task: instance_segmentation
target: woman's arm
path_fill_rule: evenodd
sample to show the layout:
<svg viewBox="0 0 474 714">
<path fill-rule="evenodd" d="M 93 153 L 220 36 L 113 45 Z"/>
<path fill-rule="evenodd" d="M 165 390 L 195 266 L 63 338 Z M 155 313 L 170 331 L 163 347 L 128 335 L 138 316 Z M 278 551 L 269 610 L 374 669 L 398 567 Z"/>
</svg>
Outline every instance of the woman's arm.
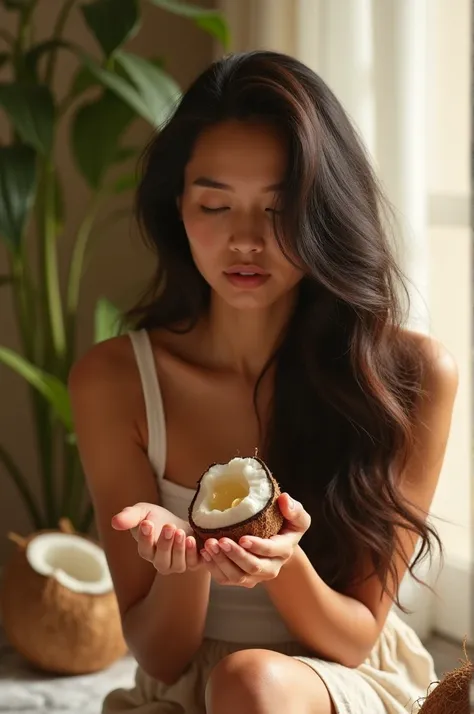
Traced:
<svg viewBox="0 0 474 714">
<path fill-rule="evenodd" d="M 209 594 L 210 576 L 204 568 L 200 570 L 166 576 L 156 574 L 152 585 L 146 596 L 128 609 L 123 619 L 124 634 L 128 645 L 136 660 L 149 675 L 167 684 L 172 684 L 177 680 L 193 657 L 202 641 Z"/>
<path fill-rule="evenodd" d="M 325 584 L 315 571 L 298 545 L 293 556 L 283 567 L 276 578 L 264 583 L 270 596 L 289 628 L 301 642 L 324 658 L 352 667 L 362 663 L 374 645 L 392 605 L 392 600 L 384 591 L 377 577 L 371 576 L 345 594 L 337 593 Z M 429 511 L 441 470 L 450 428 L 452 412 L 458 383 L 456 366 L 449 353 L 425 338 L 427 346 L 427 364 L 432 366 L 428 369 L 424 396 L 419 402 L 416 440 L 417 446 L 402 476 L 402 491 L 407 500 L 424 515 Z M 400 544 L 409 562 L 414 552 L 417 543 L 410 531 L 399 531 Z M 407 568 L 399 556 L 395 564 L 400 582 Z M 362 577 L 370 572 L 367 562 Z"/>
<path fill-rule="evenodd" d="M 376 619 L 368 607 L 357 599 L 334 591 L 320 578 L 301 548 L 297 546 L 294 555 L 281 570 L 277 578 L 264 583 L 274 604 L 283 618 L 288 628 L 303 645 L 322 658 L 342 664 L 348 667 L 357 667 L 365 658 L 375 642 L 379 631 Z"/>
<path fill-rule="evenodd" d="M 94 508 L 99 535 L 106 554 L 119 605 L 125 639 L 133 655 L 148 674 L 168 683 L 177 679 L 201 644 L 208 604 L 210 575 L 203 569 L 178 575 L 159 575 L 151 564 L 138 555 L 136 542 L 130 534 L 117 531 L 111 525 L 112 517 L 126 507 L 138 502 L 158 503 L 157 483 L 146 454 L 140 429 L 144 407 L 141 387 L 128 337 L 121 337 L 97 345 L 74 366 L 71 372 L 69 385 L 79 450 Z"/>
</svg>

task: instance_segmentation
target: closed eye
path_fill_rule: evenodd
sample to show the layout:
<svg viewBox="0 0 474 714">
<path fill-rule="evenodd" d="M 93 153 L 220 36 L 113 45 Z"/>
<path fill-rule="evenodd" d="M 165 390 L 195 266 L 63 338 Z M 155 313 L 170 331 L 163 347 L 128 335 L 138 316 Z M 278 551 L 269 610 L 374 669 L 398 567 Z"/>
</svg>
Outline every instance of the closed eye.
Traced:
<svg viewBox="0 0 474 714">
<path fill-rule="evenodd" d="M 212 208 L 202 205 L 201 204 L 200 208 L 202 212 L 207 213 L 220 213 L 226 211 L 229 207 L 223 206 L 225 207 Z"/>
<path fill-rule="evenodd" d="M 214 214 L 221 213 L 230 209 L 231 208 L 226 206 L 213 208 L 202 205 L 200 205 L 200 210 L 205 213 Z M 266 208 L 264 212 L 270 213 L 274 215 L 279 215 L 283 212 L 275 208 Z"/>
</svg>

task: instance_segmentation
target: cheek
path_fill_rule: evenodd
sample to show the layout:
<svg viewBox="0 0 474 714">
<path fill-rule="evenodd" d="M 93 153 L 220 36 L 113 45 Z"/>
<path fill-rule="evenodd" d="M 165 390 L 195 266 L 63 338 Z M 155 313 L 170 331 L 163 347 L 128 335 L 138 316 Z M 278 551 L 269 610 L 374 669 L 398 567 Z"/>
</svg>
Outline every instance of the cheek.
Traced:
<svg viewBox="0 0 474 714">
<path fill-rule="evenodd" d="M 304 273 L 293 266 L 289 265 L 285 272 L 285 283 L 289 289 L 293 287 L 299 283 L 303 277 Z"/>
<path fill-rule="evenodd" d="M 286 256 L 281 250 L 275 238 L 271 243 L 272 247 L 273 259 L 279 267 L 279 272 L 283 280 L 288 286 L 292 286 L 298 283 L 304 277 L 304 270 L 297 267 L 291 262 L 290 262 Z"/>
<path fill-rule="evenodd" d="M 209 220 L 209 217 L 199 212 L 193 210 L 183 211 L 183 221 L 191 248 L 197 251 L 211 251 L 215 248 L 217 243 L 216 239 L 217 235 L 215 221 Z"/>
<path fill-rule="evenodd" d="M 191 251 L 195 258 L 198 257 L 204 257 L 213 253 L 215 242 L 211 234 L 202 224 L 193 222 L 184 223 Z"/>
</svg>

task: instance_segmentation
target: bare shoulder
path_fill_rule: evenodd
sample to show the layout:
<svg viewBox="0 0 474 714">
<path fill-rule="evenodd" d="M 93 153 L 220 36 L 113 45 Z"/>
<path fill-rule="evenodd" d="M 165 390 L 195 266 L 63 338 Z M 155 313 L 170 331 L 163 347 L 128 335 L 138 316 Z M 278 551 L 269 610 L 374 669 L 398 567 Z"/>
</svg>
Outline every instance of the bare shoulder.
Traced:
<svg viewBox="0 0 474 714">
<path fill-rule="evenodd" d="M 101 432 L 115 424 L 121 424 L 133 433 L 141 444 L 146 437 L 143 398 L 141 382 L 130 338 L 126 334 L 99 343 L 93 346 L 73 365 L 68 378 L 68 387 L 76 428 L 80 431 L 89 430 L 92 421 L 98 421 Z"/>
<path fill-rule="evenodd" d="M 459 378 L 458 367 L 454 357 L 444 344 L 432 336 L 412 331 L 406 331 L 406 338 L 416 346 L 423 361 L 423 388 L 428 397 L 432 399 L 453 400 L 457 392 Z"/>
<path fill-rule="evenodd" d="M 69 375 L 69 388 L 73 391 L 97 388 L 98 384 L 110 385 L 117 382 L 118 377 L 121 381 L 128 376 L 132 377 L 134 364 L 130 340 L 126 334 L 103 341 L 94 345 L 81 357 L 74 364 Z"/>
<path fill-rule="evenodd" d="M 427 511 L 439 478 L 450 433 L 456 395 L 458 387 L 458 369 L 454 357 L 440 341 L 432 337 L 416 333 L 407 333 L 407 338 L 414 341 L 423 362 L 422 390 L 418 403 L 414 425 L 414 449 L 405 474 L 405 483 L 414 501 Z"/>
</svg>

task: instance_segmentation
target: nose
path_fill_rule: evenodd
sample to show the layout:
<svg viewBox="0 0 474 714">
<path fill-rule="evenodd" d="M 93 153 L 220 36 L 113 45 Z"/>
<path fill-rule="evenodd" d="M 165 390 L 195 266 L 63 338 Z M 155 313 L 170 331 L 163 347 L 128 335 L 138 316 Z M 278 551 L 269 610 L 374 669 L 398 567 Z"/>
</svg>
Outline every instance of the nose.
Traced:
<svg viewBox="0 0 474 714">
<path fill-rule="evenodd" d="M 259 253 L 263 250 L 264 244 L 263 228 L 258 225 L 258 221 L 250 219 L 244 221 L 240 221 L 238 226 L 234 226 L 230 240 L 230 247 L 232 251 L 243 254 L 255 253 Z"/>
</svg>

